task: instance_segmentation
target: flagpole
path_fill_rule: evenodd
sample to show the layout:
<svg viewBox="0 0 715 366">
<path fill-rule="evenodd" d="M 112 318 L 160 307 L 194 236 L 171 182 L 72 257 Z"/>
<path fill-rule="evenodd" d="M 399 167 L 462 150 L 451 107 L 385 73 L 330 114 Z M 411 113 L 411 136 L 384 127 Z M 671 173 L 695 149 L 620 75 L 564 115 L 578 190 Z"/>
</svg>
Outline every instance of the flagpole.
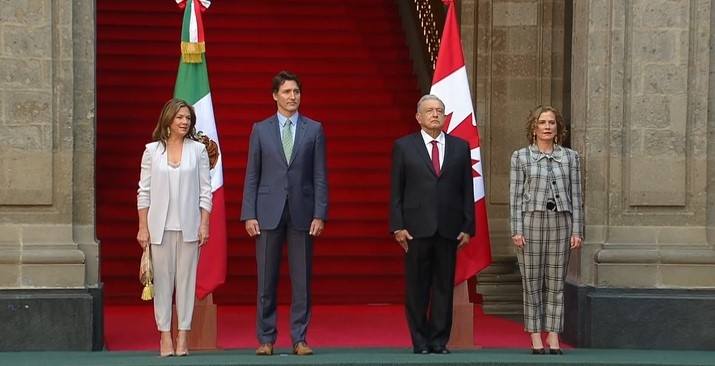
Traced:
<svg viewBox="0 0 715 366">
<path fill-rule="evenodd" d="M 464 59 L 455 8 L 454 0 L 442 0 L 448 7 L 439 49 L 430 93 L 439 97 L 445 104 L 447 117 L 443 132 L 469 141 L 472 161 L 475 203 L 476 233 L 469 243 L 458 251 L 457 257 L 453 303 L 453 323 L 449 344 L 450 348 L 481 348 L 474 344 L 474 304 L 470 303 L 469 279 L 491 262 L 490 246 L 488 228 L 482 223 L 486 221 L 486 211 L 482 212 L 484 195 L 478 132 Z"/>
</svg>

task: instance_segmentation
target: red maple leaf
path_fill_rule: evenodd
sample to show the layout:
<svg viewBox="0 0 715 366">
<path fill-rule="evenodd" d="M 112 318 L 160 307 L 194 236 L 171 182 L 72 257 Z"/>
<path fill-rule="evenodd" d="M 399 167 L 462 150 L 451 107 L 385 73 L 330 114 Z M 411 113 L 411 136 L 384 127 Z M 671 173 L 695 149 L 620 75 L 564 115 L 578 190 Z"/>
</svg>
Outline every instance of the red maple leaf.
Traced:
<svg viewBox="0 0 715 366">
<path fill-rule="evenodd" d="M 461 138 L 469 142 L 470 150 L 473 150 L 480 147 L 477 127 L 472 125 L 472 114 L 470 114 L 449 133 L 452 135 Z M 445 118 L 445 123 L 443 129 L 446 133 L 449 129 L 453 113 L 449 113 Z M 473 177 L 479 177 L 482 175 L 473 167 L 481 161 L 472 158 Z"/>
</svg>

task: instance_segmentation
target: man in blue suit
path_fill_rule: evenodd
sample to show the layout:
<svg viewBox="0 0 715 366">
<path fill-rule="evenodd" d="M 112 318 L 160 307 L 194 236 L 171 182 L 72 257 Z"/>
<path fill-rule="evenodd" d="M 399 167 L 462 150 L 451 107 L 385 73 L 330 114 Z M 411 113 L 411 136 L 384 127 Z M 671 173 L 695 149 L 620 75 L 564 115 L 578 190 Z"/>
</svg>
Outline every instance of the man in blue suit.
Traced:
<svg viewBox="0 0 715 366">
<path fill-rule="evenodd" d="M 256 238 L 256 253 L 258 276 L 257 313 L 257 336 L 260 346 L 256 351 L 256 355 L 272 355 L 277 335 L 276 319 L 277 289 L 281 262 L 283 242 L 287 242 L 292 294 L 290 330 L 295 355 L 312 355 L 313 351 L 307 346 L 306 335 L 311 316 L 311 301 L 310 280 L 312 269 L 313 239 L 321 234 L 327 217 L 328 197 L 325 138 L 321 124 L 298 113 L 301 97 L 301 81 L 296 75 L 283 71 L 274 77 L 272 88 L 278 110 L 276 114 L 254 125 L 250 138 L 241 217 L 250 236 Z"/>
</svg>

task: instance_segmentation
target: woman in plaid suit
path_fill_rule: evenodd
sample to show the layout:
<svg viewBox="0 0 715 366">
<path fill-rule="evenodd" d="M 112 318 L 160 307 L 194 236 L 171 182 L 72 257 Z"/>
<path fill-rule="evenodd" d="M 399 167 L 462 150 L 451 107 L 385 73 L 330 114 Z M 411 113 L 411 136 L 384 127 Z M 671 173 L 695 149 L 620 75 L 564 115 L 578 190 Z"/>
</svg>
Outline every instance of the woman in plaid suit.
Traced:
<svg viewBox="0 0 715 366">
<path fill-rule="evenodd" d="M 580 164 L 578 152 L 557 144 L 567 136 L 562 116 L 555 108 L 548 106 L 539 106 L 529 113 L 526 130 L 530 145 L 514 152 L 511 158 L 510 181 L 510 221 L 512 241 L 517 248 L 517 255 L 522 276 L 525 322 L 525 330 L 531 334 L 532 354 L 545 354 L 541 334 L 544 330 L 548 333 L 546 340 L 550 354 L 561 354 L 558 335 L 563 329 L 563 294 L 570 249 L 579 248 L 583 239 L 583 213 Z"/>
</svg>

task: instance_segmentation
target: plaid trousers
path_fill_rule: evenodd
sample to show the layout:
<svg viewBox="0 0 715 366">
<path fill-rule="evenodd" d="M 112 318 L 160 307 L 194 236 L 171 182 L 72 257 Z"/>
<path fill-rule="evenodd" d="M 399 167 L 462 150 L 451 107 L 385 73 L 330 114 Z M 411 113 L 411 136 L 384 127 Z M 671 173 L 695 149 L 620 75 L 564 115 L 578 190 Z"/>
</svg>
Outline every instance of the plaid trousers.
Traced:
<svg viewBox="0 0 715 366">
<path fill-rule="evenodd" d="M 524 322 L 525 330 L 530 333 L 538 333 L 542 331 L 561 333 L 563 329 L 563 321 L 564 307 L 563 300 L 564 284 L 570 252 L 569 243 L 572 232 L 572 217 L 570 212 L 533 211 L 523 213 L 525 243 L 523 248 L 517 248 L 517 256 L 522 276 L 524 311 Z"/>
</svg>

